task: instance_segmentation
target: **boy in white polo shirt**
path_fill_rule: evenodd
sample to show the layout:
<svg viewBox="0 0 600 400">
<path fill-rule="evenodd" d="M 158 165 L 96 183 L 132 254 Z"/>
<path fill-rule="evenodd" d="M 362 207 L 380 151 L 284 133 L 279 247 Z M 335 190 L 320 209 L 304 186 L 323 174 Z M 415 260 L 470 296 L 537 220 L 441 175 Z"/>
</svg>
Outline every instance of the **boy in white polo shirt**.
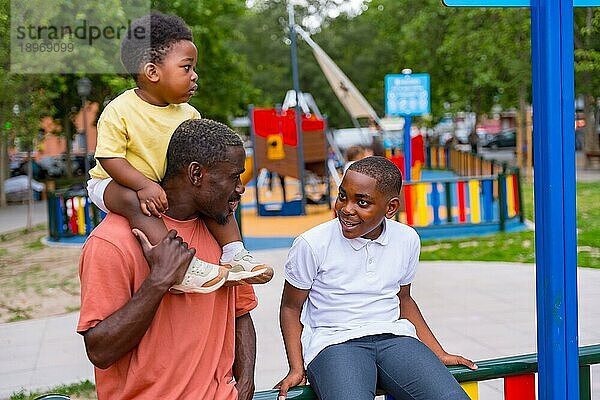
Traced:
<svg viewBox="0 0 600 400">
<path fill-rule="evenodd" d="M 289 373 L 276 387 L 280 388 L 279 398 L 284 399 L 290 387 L 305 383 L 307 378 L 320 399 L 334 399 L 373 400 L 378 386 L 397 399 L 437 399 L 460 400 L 469 398 L 444 365 L 464 365 L 475 370 L 475 364 L 464 357 L 447 353 L 430 330 L 410 292 L 420 254 L 420 239 L 411 227 L 389 219 L 398 211 L 402 177 L 397 167 L 384 157 L 368 157 L 352 164 L 344 176 L 335 205 L 337 218 L 309 230 L 296 239 L 290 250 L 284 271 L 285 281 L 280 310 L 280 322 L 289 364 Z"/>
</svg>

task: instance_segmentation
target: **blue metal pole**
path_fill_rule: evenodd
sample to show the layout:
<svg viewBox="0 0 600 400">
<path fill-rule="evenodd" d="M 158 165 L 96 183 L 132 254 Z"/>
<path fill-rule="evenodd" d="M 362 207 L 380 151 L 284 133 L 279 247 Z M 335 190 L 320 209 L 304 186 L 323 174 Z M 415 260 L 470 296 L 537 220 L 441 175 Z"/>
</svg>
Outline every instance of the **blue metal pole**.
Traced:
<svg viewBox="0 0 600 400">
<path fill-rule="evenodd" d="M 557 400 L 579 400 L 578 364 L 576 254 L 574 108 L 573 0 L 532 0 L 531 5 L 534 123 L 533 135 L 534 139 L 536 250 L 536 281 L 538 341 L 538 395 L 540 399 Z"/>
<path fill-rule="evenodd" d="M 405 174 L 404 181 L 411 181 L 411 128 L 412 118 L 409 114 L 404 117 L 404 131 L 403 140 L 404 158 Z"/>
</svg>

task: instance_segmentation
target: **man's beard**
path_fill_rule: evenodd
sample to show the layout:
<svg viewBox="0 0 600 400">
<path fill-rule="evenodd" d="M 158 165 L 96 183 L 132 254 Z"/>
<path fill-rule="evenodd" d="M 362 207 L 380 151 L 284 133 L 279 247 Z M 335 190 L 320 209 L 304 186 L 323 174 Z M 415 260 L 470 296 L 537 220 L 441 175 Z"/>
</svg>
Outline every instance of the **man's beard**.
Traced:
<svg viewBox="0 0 600 400">
<path fill-rule="evenodd" d="M 215 220 L 219 225 L 226 225 L 229 221 L 229 215 L 220 215 L 216 217 Z"/>
<path fill-rule="evenodd" d="M 226 225 L 229 221 L 229 219 L 231 214 L 227 214 L 225 215 L 220 215 L 214 218 L 216 222 L 220 225 Z M 241 196 L 233 196 L 227 201 L 230 202 L 236 202 L 238 203 L 238 207 L 240 206 L 239 202 L 241 201 Z"/>
</svg>

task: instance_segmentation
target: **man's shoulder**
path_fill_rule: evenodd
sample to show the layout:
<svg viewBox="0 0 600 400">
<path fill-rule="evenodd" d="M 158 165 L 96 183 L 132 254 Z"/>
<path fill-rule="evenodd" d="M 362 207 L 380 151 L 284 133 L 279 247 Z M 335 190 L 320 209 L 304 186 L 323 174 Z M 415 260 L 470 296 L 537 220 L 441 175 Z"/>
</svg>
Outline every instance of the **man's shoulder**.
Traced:
<svg viewBox="0 0 600 400">
<path fill-rule="evenodd" d="M 90 234 L 89 238 L 98 238 L 112 243 L 116 245 L 130 241 L 134 238 L 127 219 L 126 218 L 115 213 L 109 212 L 101 222 Z"/>
</svg>

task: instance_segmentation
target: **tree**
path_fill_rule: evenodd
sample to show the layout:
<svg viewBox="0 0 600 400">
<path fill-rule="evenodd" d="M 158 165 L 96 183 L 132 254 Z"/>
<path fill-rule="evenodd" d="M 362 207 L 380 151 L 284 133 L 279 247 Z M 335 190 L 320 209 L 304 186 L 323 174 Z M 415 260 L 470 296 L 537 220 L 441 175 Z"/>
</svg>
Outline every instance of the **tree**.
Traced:
<svg viewBox="0 0 600 400">
<path fill-rule="evenodd" d="M 600 81 L 597 76 L 597 72 L 600 71 L 600 13 L 591 8 L 584 9 L 575 9 L 574 14 L 574 18 L 575 32 L 574 36 L 575 46 L 575 60 L 576 82 L 577 93 L 583 94 L 584 102 L 584 113 L 586 122 L 583 149 L 585 153 L 596 151 L 600 149 L 597 130 L 598 122 L 598 91 L 600 88 Z M 586 164 L 590 161 L 586 159 Z"/>
</svg>

